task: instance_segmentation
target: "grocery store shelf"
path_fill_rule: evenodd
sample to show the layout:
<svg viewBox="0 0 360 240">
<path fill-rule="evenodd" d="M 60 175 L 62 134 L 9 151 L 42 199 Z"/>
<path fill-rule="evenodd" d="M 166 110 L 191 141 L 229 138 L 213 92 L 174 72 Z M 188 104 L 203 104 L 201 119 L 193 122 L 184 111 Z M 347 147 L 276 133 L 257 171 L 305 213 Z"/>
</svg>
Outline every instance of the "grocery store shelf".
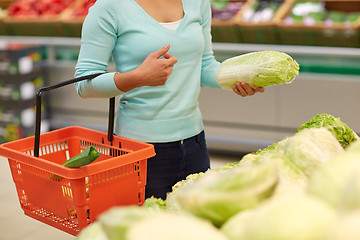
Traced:
<svg viewBox="0 0 360 240">
<path fill-rule="evenodd" d="M 317 46 L 309 46 L 287 45 L 256 44 L 230 43 L 213 43 L 213 47 L 214 51 L 229 52 L 244 52 L 253 51 L 270 50 L 307 55 L 319 55 L 346 56 L 353 56 L 360 57 L 360 48 L 337 47 Z M 0 39 L 1 43 L 8 42 L 15 43 L 32 44 L 52 46 L 80 46 L 81 42 L 81 38 L 62 37 L 58 37 L 16 36 L 1 36 Z"/>
<path fill-rule="evenodd" d="M 336 56 L 341 56 L 352 57 L 350 56 L 360 57 L 360 48 L 352 48 L 334 47 L 312 46 L 283 45 L 258 44 L 249 44 L 227 43 L 214 43 L 213 46 L 214 51 L 231 52 L 231 53 L 238 52 L 261 51 L 265 50 L 269 50 L 285 52 L 290 54 L 313 55 Z"/>
<path fill-rule="evenodd" d="M 31 44 L 38 45 L 57 46 L 80 46 L 81 40 L 80 38 L 64 37 L 52 37 L 32 36 L 1 36 L 0 38 L 1 44 L 8 43 L 12 43 Z"/>
</svg>

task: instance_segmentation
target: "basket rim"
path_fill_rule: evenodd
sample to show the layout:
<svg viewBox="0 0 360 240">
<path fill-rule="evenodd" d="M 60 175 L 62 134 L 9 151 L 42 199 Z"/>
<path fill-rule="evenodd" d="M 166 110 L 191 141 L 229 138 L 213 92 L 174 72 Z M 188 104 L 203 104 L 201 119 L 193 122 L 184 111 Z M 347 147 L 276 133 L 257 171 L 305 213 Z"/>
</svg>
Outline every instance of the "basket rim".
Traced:
<svg viewBox="0 0 360 240">
<path fill-rule="evenodd" d="M 32 151 L 33 146 L 22 151 L 11 148 L 11 147 L 22 142 L 28 142 L 33 143 L 34 136 L 29 137 L 2 144 L 0 146 L 0 156 L 3 156 L 9 159 L 24 163 L 52 173 L 65 178 L 72 179 L 76 179 L 99 173 L 118 167 L 145 160 L 155 155 L 154 145 L 114 135 L 114 140 L 131 142 L 142 146 L 142 149 L 138 149 L 134 151 L 130 151 L 126 154 L 114 157 L 111 157 L 107 159 L 77 168 L 68 168 L 62 165 L 40 157 L 36 157 L 25 153 L 27 151 Z M 42 135 L 56 134 L 62 131 L 78 131 L 91 132 L 97 134 L 102 138 L 103 137 L 106 139 L 107 134 L 99 131 L 77 126 L 71 126 L 41 134 Z M 98 143 L 94 143 L 94 144 L 113 149 L 123 149 L 110 145 Z M 48 145 L 48 143 L 41 142 L 40 147 Z"/>
</svg>

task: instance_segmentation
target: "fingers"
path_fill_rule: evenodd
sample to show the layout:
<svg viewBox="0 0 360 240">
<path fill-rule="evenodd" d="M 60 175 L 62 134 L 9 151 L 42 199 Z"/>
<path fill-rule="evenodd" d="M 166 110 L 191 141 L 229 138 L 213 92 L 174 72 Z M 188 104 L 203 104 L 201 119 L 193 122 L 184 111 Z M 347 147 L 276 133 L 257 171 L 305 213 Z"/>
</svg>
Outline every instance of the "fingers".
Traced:
<svg viewBox="0 0 360 240">
<path fill-rule="evenodd" d="M 249 85 L 243 82 L 239 83 L 240 82 L 236 83 L 233 87 L 233 91 L 237 94 L 244 97 L 249 95 L 250 96 L 255 94 L 255 90 L 250 87 Z"/>
<path fill-rule="evenodd" d="M 256 92 L 260 92 L 260 93 L 264 92 L 264 88 L 259 87 L 255 86 L 252 89 L 247 83 L 243 82 L 237 82 L 233 87 L 233 91 L 237 94 L 243 97 L 247 96 L 251 96 L 255 94 Z"/>
<path fill-rule="evenodd" d="M 157 58 L 156 59 L 161 57 L 162 56 L 167 53 L 170 47 L 170 44 L 166 44 L 166 45 L 157 51 L 150 54 L 153 58 Z"/>
<path fill-rule="evenodd" d="M 164 64 L 171 67 L 177 62 L 177 58 L 167 53 L 170 47 L 169 43 L 168 45 L 167 43 L 164 47 L 157 51 L 150 54 L 149 56 L 154 59 L 159 59 L 161 57 L 165 58 L 159 60 L 165 60 L 163 61 L 167 63 Z"/>
<path fill-rule="evenodd" d="M 177 58 L 169 54 L 164 54 L 163 56 L 167 61 L 168 59 L 169 66 L 173 66 L 177 61 Z"/>
<path fill-rule="evenodd" d="M 257 92 L 263 93 L 265 90 L 263 87 L 254 86 L 253 89 Z"/>
</svg>

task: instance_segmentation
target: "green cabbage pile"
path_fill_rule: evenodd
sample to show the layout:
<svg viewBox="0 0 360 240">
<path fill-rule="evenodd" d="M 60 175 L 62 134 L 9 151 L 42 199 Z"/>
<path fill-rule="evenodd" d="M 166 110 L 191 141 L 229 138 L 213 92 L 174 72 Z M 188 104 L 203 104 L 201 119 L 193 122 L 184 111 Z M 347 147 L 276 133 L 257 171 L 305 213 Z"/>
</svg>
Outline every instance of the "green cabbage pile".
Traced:
<svg viewBox="0 0 360 240">
<path fill-rule="evenodd" d="M 263 87 L 292 82 L 299 73 L 299 64 L 291 57 L 285 53 L 274 51 L 259 51 L 245 54 L 228 59 L 221 63 L 216 76 L 217 83 L 224 89 L 231 90 L 233 85 L 234 85 L 238 82 L 246 82 L 251 87 L 256 86 Z"/>
<path fill-rule="evenodd" d="M 99 219 L 80 232 L 77 240 L 169 240 L 196 240 L 201 239 L 216 240 L 360 240 L 360 142 L 356 133 L 338 119 L 328 114 L 319 114 L 301 126 L 294 134 L 255 152 L 247 154 L 236 162 L 226 164 L 221 167 L 201 173 L 189 175 L 186 179 L 175 184 L 165 200 L 154 198 L 147 198 L 142 206 L 125 206 L 113 208 L 100 215 Z"/>
</svg>

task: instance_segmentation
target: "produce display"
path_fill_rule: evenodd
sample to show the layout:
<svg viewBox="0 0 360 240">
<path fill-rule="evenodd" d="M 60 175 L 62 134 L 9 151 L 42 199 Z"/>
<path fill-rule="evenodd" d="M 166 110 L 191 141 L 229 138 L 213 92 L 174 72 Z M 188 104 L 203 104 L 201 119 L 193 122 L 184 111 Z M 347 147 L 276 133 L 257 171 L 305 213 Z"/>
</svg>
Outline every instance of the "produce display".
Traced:
<svg viewBox="0 0 360 240">
<path fill-rule="evenodd" d="M 258 52 L 253 52 L 230 58 L 222 62 L 217 72 L 216 80 L 223 89 L 231 90 L 233 85 L 240 81 L 243 81 L 249 84 L 249 86 L 257 86 L 262 87 L 286 83 L 291 83 L 299 73 L 299 64 L 287 54 L 275 51 L 260 51 Z"/>
<path fill-rule="evenodd" d="M 88 11 L 91 6 L 93 6 L 96 1 L 94 0 L 79 0 L 72 2 L 72 3 L 61 15 L 62 18 L 65 19 L 83 18 L 84 17 L 88 14 Z"/>
<path fill-rule="evenodd" d="M 211 1 L 210 1 L 212 9 L 212 15 L 213 19 L 225 20 L 229 20 L 235 17 L 238 12 L 243 8 L 244 4 L 244 2 L 237 2 L 223 1 L 219 1 L 213 0 Z"/>
<path fill-rule="evenodd" d="M 251 3 L 251 4 L 249 8 L 245 10 L 241 18 L 241 21 L 251 23 L 258 23 L 269 22 L 273 17 L 275 13 L 283 3 L 283 1 L 281 0 L 256 0 Z"/>
<path fill-rule="evenodd" d="M 49 18 L 56 16 L 69 17 L 69 18 L 82 17 L 86 16 L 90 7 L 96 2 L 92 0 L 75 0 L 77 1 L 69 0 L 17 0 L 11 3 L 6 11 L 7 15 L 12 17 L 19 18 Z"/>
<path fill-rule="evenodd" d="M 112 208 L 102 214 L 99 219 L 80 232 L 77 239 L 82 240 L 95 240 L 178 239 L 271 240 L 328 240 L 359 239 L 360 235 L 359 223 L 360 219 L 360 143 L 358 135 L 338 118 L 328 114 L 318 114 L 309 121 L 301 125 L 295 134 L 258 151 L 245 155 L 237 162 L 230 163 L 216 169 L 209 170 L 203 173 L 189 175 L 186 179 L 175 184 L 165 200 L 152 197 L 145 200 L 143 206 L 121 206 Z M 342 144 L 344 139 L 350 139 L 346 145 Z"/>
<path fill-rule="evenodd" d="M 23 18 L 46 17 L 53 17 L 58 15 L 70 5 L 72 1 L 70 0 L 17 0 L 9 5 L 7 12 L 8 15 L 14 17 L 19 18 Z"/>
<path fill-rule="evenodd" d="M 0 8 L 0 19 L 6 16 L 7 15 L 7 11 L 4 9 Z"/>
<path fill-rule="evenodd" d="M 324 2 L 316 1 L 299 1 L 294 4 L 290 12 L 289 16 L 284 19 L 284 23 L 289 25 L 294 24 L 302 24 L 311 26 L 317 24 L 323 24 L 326 26 L 332 26 L 336 24 L 346 26 L 352 26 L 356 24 L 360 19 L 360 11 L 356 12 L 348 12 L 333 10 L 327 10 Z"/>
</svg>

